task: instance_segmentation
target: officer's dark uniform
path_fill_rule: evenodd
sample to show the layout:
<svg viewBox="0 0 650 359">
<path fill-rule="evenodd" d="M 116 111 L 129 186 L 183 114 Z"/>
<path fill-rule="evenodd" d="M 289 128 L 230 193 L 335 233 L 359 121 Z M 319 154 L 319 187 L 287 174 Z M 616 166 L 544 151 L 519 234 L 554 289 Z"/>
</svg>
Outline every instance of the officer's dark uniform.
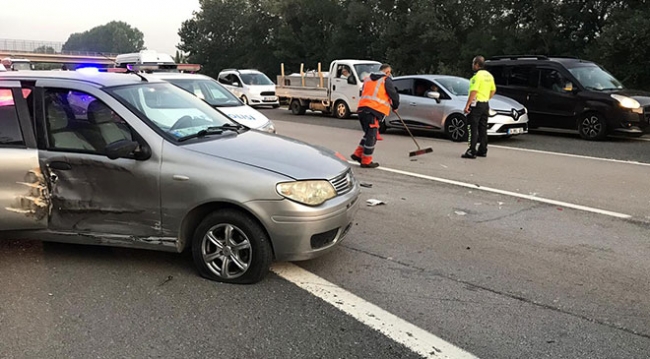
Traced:
<svg viewBox="0 0 650 359">
<path fill-rule="evenodd" d="M 493 76 L 487 70 L 480 70 L 470 79 L 470 93 L 476 91 L 477 93 L 475 102 L 471 106 L 471 110 L 468 116 L 469 148 L 464 157 L 485 156 L 487 153 L 488 138 L 487 131 L 489 112 L 489 106 L 488 102 L 492 91 L 496 91 L 496 87 Z M 478 150 L 476 149 L 477 141 L 479 144 Z"/>
</svg>

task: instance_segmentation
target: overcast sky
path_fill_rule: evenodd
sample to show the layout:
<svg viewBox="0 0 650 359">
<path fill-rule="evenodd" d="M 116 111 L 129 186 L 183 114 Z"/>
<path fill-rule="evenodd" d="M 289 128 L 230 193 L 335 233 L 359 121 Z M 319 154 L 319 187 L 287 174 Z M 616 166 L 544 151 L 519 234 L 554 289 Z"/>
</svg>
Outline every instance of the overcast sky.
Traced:
<svg viewBox="0 0 650 359">
<path fill-rule="evenodd" d="M 182 22 L 192 17 L 192 12 L 199 9 L 199 0 L 191 0 L 111 0 L 107 1 L 87 0 L 15 0 L 3 2 L 0 12 L 0 39 L 40 40 L 45 41 L 65 42 L 72 33 L 85 31 L 97 26 L 102 25 L 114 20 L 123 21 L 143 32 L 146 47 L 151 50 L 168 53 L 173 56 L 180 40 L 177 34 Z"/>
</svg>

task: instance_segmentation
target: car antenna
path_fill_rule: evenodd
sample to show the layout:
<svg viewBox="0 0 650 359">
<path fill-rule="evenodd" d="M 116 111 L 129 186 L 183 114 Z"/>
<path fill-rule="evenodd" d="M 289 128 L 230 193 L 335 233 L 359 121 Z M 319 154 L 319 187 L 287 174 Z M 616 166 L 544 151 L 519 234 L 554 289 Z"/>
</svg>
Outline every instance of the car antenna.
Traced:
<svg viewBox="0 0 650 359">
<path fill-rule="evenodd" d="M 141 80 L 145 82 L 149 82 L 149 80 L 144 76 L 140 73 L 140 69 L 139 69 L 131 64 L 127 64 L 127 70 L 138 76 Z"/>
</svg>

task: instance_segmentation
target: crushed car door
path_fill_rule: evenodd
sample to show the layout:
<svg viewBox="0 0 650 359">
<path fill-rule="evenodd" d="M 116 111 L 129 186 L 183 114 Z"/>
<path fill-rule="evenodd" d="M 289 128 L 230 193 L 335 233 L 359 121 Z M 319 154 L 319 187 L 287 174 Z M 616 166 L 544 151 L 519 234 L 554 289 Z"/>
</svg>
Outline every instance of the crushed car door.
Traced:
<svg viewBox="0 0 650 359">
<path fill-rule="evenodd" d="M 22 91 L 20 82 L 0 79 L 0 162 L 2 166 L 0 173 L 0 231 L 43 229 L 47 227 L 48 213 L 50 206 L 48 189 L 42 172 L 39 167 L 38 152 L 27 102 L 24 98 L 31 95 L 31 89 L 27 88 Z"/>
<path fill-rule="evenodd" d="M 43 81 L 36 84 L 42 88 L 43 120 L 45 146 L 40 155 L 42 166 L 49 172 L 50 188 L 53 206 L 49 226 L 52 231 L 81 234 L 91 240 L 108 238 L 114 241 L 149 243 L 166 244 L 160 236 L 161 230 L 159 180 L 160 157 L 156 156 L 142 160 L 133 153 L 125 158 L 109 159 L 105 147 L 118 141 L 140 141 L 140 147 L 136 152 L 148 146 L 124 119 L 133 115 L 106 93 L 88 85 L 75 85 L 75 89 L 56 87 L 54 83 Z"/>
</svg>

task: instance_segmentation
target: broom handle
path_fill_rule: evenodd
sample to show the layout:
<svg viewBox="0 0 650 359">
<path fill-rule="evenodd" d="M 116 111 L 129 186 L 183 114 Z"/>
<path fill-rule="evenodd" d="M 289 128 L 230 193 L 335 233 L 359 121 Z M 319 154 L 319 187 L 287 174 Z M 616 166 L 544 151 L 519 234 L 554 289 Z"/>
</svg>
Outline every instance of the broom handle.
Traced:
<svg viewBox="0 0 650 359">
<path fill-rule="evenodd" d="M 410 131 L 397 111 L 393 111 L 398 118 L 401 122 L 407 131 L 419 150 L 421 149 L 419 145 Z"/>
</svg>

